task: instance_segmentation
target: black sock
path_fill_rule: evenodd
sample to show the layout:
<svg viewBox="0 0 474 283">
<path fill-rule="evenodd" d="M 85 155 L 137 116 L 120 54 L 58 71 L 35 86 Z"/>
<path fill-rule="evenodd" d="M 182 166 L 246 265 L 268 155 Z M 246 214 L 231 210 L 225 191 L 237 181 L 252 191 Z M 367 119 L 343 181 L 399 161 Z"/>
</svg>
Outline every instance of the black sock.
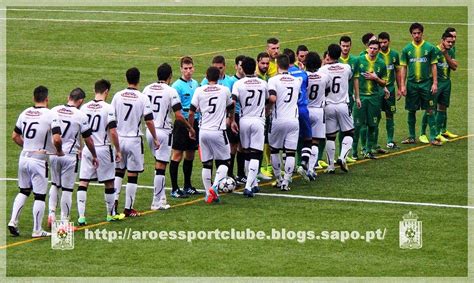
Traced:
<svg viewBox="0 0 474 283">
<path fill-rule="evenodd" d="M 171 160 L 169 170 L 170 171 L 170 175 L 172 186 L 172 191 L 175 191 L 179 189 L 178 182 L 178 172 L 179 162 Z"/>
<path fill-rule="evenodd" d="M 241 152 L 237 152 L 237 175 L 240 177 L 245 177 L 245 154 Z"/>
<path fill-rule="evenodd" d="M 228 168 L 228 172 L 227 175 L 230 176 L 234 176 L 233 171 L 234 167 L 234 163 L 236 155 L 231 153 L 231 155 L 230 164 Z"/>
<path fill-rule="evenodd" d="M 184 188 L 190 188 L 192 187 L 191 182 L 192 171 L 193 165 L 193 160 L 186 160 L 186 158 L 183 162 L 183 166 L 184 182 Z"/>
</svg>

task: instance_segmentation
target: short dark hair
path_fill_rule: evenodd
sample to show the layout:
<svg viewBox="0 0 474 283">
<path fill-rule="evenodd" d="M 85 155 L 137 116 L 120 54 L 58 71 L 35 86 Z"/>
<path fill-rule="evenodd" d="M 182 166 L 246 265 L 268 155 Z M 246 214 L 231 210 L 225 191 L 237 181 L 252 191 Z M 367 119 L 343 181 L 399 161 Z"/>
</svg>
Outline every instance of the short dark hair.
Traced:
<svg viewBox="0 0 474 283">
<path fill-rule="evenodd" d="M 340 37 L 339 43 L 344 42 L 348 42 L 352 43 L 351 38 L 349 36 L 345 35 Z"/>
<path fill-rule="evenodd" d="M 69 95 L 69 99 L 70 99 L 76 102 L 77 101 L 81 100 L 79 99 L 84 99 L 86 95 L 84 91 L 80 88 L 79 87 L 72 90 Z"/>
<path fill-rule="evenodd" d="M 256 67 L 256 60 L 250 57 L 244 57 L 244 58 L 242 61 L 242 68 L 245 74 L 248 75 L 252 75 L 255 73 Z"/>
<path fill-rule="evenodd" d="M 422 32 L 424 32 L 424 28 L 423 25 L 417 22 L 416 22 L 412 24 L 411 25 L 409 29 L 410 33 L 414 32 L 413 31 L 413 30 L 418 29 Z"/>
<path fill-rule="evenodd" d="M 306 57 L 306 69 L 309 71 L 315 71 L 321 67 L 322 63 L 322 61 L 318 53 L 314 52 L 309 52 Z"/>
<path fill-rule="evenodd" d="M 278 44 L 279 42 L 280 41 L 276 38 L 272 37 L 272 38 L 267 39 L 267 44 Z"/>
<path fill-rule="evenodd" d="M 281 55 L 278 55 L 276 59 L 277 59 L 277 64 L 280 69 L 288 70 L 289 66 L 290 62 L 289 64 L 290 59 L 289 59 L 288 55 L 284 54 L 279 54 Z"/>
<path fill-rule="evenodd" d="M 454 38 L 454 37 L 451 32 L 449 32 L 445 31 L 442 35 L 441 39 L 442 38 L 444 40 L 447 38 L 452 37 L 450 38 Z"/>
<path fill-rule="evenodd" d="M 214 57 L 212 61 L 212 64 L 221 64 L 225 65 L 225 60 L 224 56 L 220 55 L 218 55 Z"/>
<path fill-rule="evenodd" d="M 260 62 L 262 58 L 270 58 L 270 55 L 266 52 L 262 52 L 258 54 L 257 57 L 257 62 Z"/>
<path fill-rule="evenodd" d="M 287 55 L 289 59 L 289 64 L 294 64 L 296 60 L 296 57 L 294 51 L 288 48 L 286 48 L 283 50 L 283 54 Z"/>
<path fill-rule="evenodd" d="M 172 74 L 172 67 L 167 63 L 162 63 L 157 69 L 157 77 L 159 81 L 165 81 L 170 78 L 170 77 Z"/>
<path fill-rule="evenodd" d="M 238 55 L 235 59 L 235 65 L 236 65 L 240 64 L 238 63 L 244 60 L 243 59 L 247 56 L 243 55 Z"/>
<path fill-rule="evenodd" d="M 48 91 L 47 87 L 41 85 L 35 88 L 33 93 L 34 97 L 34 101 L 40 103 L 45 101 L 48 96 Z"/>
<path fill-rule="evenodd" d="M 382 39 L 390 41 L 390 35 L 386 32 L 381 32 L 380 34 L 379 32 L 378 39 Z"/>
<path fill-rule="evenodd" d="M 455 32 L 456 32 L 456 29 L 453 27 L 449 27 L 447 28 L 446 28 L 445 32 L 450 32 L 448 33 Z"/>
<path fill-rule="evenodd" d="M 296 50 L 296 54 L 297 54 L 301 51 L 309 51 L 306 45 L 299 45 Z"/>
<path fill-rule="evenodd" d="M 341 52 L 341 47 L 337 44 L 330 44 L 328 47 L 328 53 L 329 57 L 335 60 L 338 60 L 340 58 Z"/>
<path fill-rule="evenodd" d="M 378 40 L 371 40 L 368 44 L 368 46 L 373 45 L 377 45 L 380 49 L 380 44 Z"/>
<path fill-rule="evenodd" d="M 101 94 L 108 90 L 110 90 L 111 86 L 111 84 L 108 80 L 102 79 L 95 82 L 95 86 L 94 87 L 95 93 L 99 93 Z"/>
<path fill-rule="evenodd" d="M 180 60 L 180 64 L 181 68 L 184 64 L 193 64 L 193 59 L 189 56 L 185 56 L 181 58 Z"/>
<path fill-rule="evenodd" d="M 374 35 L 374 34 L 370 32 L 365 34 L 364 34 L 361 39 L 363 44 L 366 45 L 368 44 L 370 40 Z"/>
<path fill-rule="evenodd" d="M 212 66 L 208 68 L 206 72 L 206 77 L 209 82 L 211 81 L 216 82 L 218 81 L 220 74 L 220 72 L 218 68 Z"/>
<path fill-rule="evenodd" d="M 140 72 L 137 67 L 132 67 L 126 71 L 126 75 L 127 81 L 129 84 L 138 84 L 140 80 Z"/>
</svg>

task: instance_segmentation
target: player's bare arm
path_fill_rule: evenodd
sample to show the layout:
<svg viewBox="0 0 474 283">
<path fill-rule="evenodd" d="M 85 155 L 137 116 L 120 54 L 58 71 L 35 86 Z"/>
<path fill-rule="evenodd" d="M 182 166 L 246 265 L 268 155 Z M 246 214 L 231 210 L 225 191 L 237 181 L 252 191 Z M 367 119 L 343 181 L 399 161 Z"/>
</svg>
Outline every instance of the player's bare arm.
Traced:
<svg viewBox="0 0 474 283">
<path fill-rule="evenodd" d="M 109 128 L 109 135 L 111 139 L 111 141 L 114 146 L 116 153 L 116 160 L 114 160 L 118 163 L 120 162 L 122 158 L 119 142 L 118 134 L 116 128 Z"/>
<path fill-rule="evenodd" d="M 431 67 L 432 71 L 433 83 L 431 89 L 432 96 L 436 94 L 438 89 L 437 72 L 437 66 L 436 64 L 432 64 Z"/>
<path fill-rule="evenodd" d="M 16 132 L 14 130 L 12 134 L 12 139 L 18 146 L 23 147 L 23 141 L 24 143 L 22 136 Z"/>
<path fill-rule="evenodd" d="M 353 90 L 356 104 L 358 109 L 362 108 L 361 107 L 361 103 L 359 91 L 359 81 L 356 77 L 353 82 Z"/>
<path fill-rule="evenodd" d="M 62 149 L 61 131 L 59 127 L 56 127 L 52 129 L 53 137 L 52 136 L 54 147 L 55 145 L 56 150 L 56 154 L 59 156 L 64 156 L 64 153 Z"/>
<path fill-rule="evenodd" d="M 89 150 L 92 156 L 92 163 L 94 167 L 95 168 L 97 169 L 99 164 L 93 140 L 91 136 L 87 136 L 89 137 L 83 138 L 84 142 Z M 81 144 L 82 146 L 82 141 Z"/>
</svg>

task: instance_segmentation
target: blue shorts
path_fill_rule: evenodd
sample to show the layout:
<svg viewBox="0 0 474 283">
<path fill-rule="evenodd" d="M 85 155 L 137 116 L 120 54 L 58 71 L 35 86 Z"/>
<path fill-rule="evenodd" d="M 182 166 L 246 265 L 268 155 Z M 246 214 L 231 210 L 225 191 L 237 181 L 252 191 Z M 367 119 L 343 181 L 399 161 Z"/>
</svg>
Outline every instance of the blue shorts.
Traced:
<svg viewBox="0 0 474 283">
<path fill-rule="evenodd" d="M 299 114 L 299 137 L 303 139 L 311 139 L 312 137 L 312 132 L 310 120 L 309 116 L 309 112 L 306 106 L 301 108 L 298 108 Z"/>
</svg>

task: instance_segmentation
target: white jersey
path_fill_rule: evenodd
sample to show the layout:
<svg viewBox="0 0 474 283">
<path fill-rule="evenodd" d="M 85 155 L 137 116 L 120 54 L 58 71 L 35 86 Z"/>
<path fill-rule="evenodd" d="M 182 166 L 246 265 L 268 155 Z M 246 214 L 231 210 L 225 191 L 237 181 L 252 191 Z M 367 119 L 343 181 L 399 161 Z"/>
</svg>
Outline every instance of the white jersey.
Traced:
<svg viewBox="0 0 474 283">
<path fill-rule="evenodd" d="M 61 128 L 62 148 L 65 154 L 76 154 L 80 146 L 80 139 L 79 135 L 81 134 L 86 137 L 90 136 L 91 132 L 89 123 L 87 115 L 74 106 L 64 105 L 60 105 L 51 109 L 57 116 L 61 124 Z"/>
<path fill-rule="evenodd" d="M 272 114 L 273 120 L 284 119 L 298 119 L 298 108 L 297 103 L 300 89 L 302 82 L 301 78 L 297 77 L 285 73 L 283 74 L 279 74 L 269 79 L 268 84 L 268 91 L 272 90 L 276 92 L 277 99 L 275 105 L 274 103 Z"/>
<path fill-rule="evenodd" d="M 21 113 L 16 123 L 15 130 L 16 133 L 22 136 L 24 142 L 23 145 L 23 151 L 32 151 L 45 150 L 54 154 L 56 150 L 52 142 L 52 133 L 61 133 L 60 127 L 60 123 L 55 113 L 46 107 L 29 107 Z"/>
<path fill-rule="evenodd" d="M 201 113 L 200 129 L 211 130 L 226 130 L 226 108 L 232 104 L 231 95 L 228 87 L 215 84 L 213 85 L 209 85 L 198 87 L 193 96 L 191 102 L 191 106 Z"/>
<path fill-rule="evenodd" d="M 326 103 L 328 104 L 349 103 L 349 96 L 348 92 L 349 88 L 349 81 L 352 77 L 352 72 L 351 68 L 348 64 L 338 63 L 332 63 L 334 64 L 323 65 L 319 70 L 319 72 L 329 75 L 331 82 L 330 87 L 330 91 L 326 98 Z"/>
<path fill-rule="evenodd" d="M 239 80 L 234 83 L 232 91 L 232 95 L 234 95 L 237 97 L 237 101 L 241 106 L 240 114 L 240 118 L 251 118 L 261 118 L 263 121 L 265 118 L 264 114 L 265 108 L 265 102 L 268 97 L 268 87 L 267 82 L 256 77 L 246 77 Z"/>
<path fill-rule="evenodd" d="M 100 100 L 93 100 L 81 106 L 81 111 L 85 113 L 88 118 L 88 122 L 90 129 L 91 127 L 93 141 L 95 146 L 99 146 L 110 145 L 107 129 L 116 127 L 116 119 L 115 112 L 111 105 L 104 101 Z"/>
<path fill-rule="evenodd" d="M 320 108 L 324 107 L 326 99 L 326 89 L 330 87 L 331 81 L 329 75 L 319 72 L 311 72 L 307 71 L 308 79 L 307 95 L 308 97 L 308 108 Z"/>
<path fill-rule="evenodd" d="M 140 128 L 142 116 L 146 119 L 152 119 L 153 115 L 150 102 L 147 96 L 146 96 L 136 89 L 128 88 L 116 93 L 113 98 L 111 103 L 115 111 L 117 119 L 117 129 L 119 136 L 126 137 L 137 137 L 142 135 L 141 126 Z"/>
<path fill-rule="evenodd" d="M 156 128 L 172 129 L 172 120 L 171 113 L 177 110 L 181 110 L 181 103 L 177 90 L 164 83 L 152 83 L 144 88 L 143 93 L 145 95 L 149 98 L 154 116 L 154 123 Z"/>
</svg>

